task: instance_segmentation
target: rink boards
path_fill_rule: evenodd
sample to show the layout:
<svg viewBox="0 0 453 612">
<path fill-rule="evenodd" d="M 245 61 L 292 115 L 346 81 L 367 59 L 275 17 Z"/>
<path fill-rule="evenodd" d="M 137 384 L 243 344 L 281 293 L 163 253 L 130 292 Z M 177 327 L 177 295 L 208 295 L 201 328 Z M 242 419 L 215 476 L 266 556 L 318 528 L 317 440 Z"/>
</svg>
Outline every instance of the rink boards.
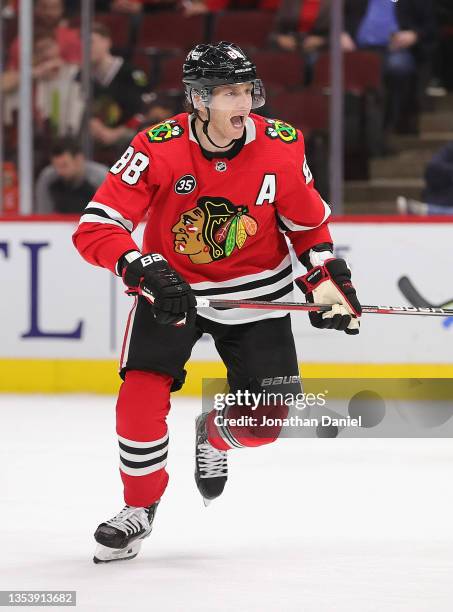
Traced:
<svg viewBox="0 0 453 612">
<path fill-rule="evenodd" d="M 72 245 L 71 235 L 77 223 L 77 219 L 45 218 L 34 217 L 26 221 L 13 219 L 0 221 L 0 268 L 2 281 L 0 363 L 0 391 L 21 392 L 89 391 L 111 393 L 118 388 L 117 361 L 121 348 L 123 329 L 132 300 L 124 294 L 123 282 L 106 271 L 92 266 L 83 261 Z M 398 287 L 398 280 L 406 275 L 426 300 L 436 305 L 453 300 L 453 249 L 451 244 L 453 218 L 435 218 L 421 221 L 409 218 L 369 217 L 336 219 L 331 226 L 337 254 L 348 259 L 362 304 L 401 305 L 409 303 Z M 296 313 L 291 317 L 303 375 L 311 377 L 451 377 L 453 373 L 453 319 L 368 315 L 363 318 L 360 336 L 351 337 L 341 333 L 311 328 L 306 314 Z M 224 371 L 211 340 L 204 336 L 194 349 L 183 394 L 196 395 L 200 394 L 202 377 L 223 377 Z"/>
</svg>

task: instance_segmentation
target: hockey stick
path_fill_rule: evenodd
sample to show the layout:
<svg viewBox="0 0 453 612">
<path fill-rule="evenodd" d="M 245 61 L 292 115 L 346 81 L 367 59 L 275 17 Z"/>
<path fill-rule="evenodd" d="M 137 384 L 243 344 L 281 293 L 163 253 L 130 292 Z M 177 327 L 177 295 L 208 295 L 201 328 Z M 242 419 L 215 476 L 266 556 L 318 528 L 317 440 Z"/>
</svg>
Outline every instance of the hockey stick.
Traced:
<svg viewBox="0 0 453 612">
<path fill-rule="evenodd" d="M 333 304 L 318 304 L 299 302 L 277 302 L 246 300 L 232 300 L 201 298 L 197 298 L 197 308 L 206 308 L 211 307 L 219 309 L 239 308 L 252 309 L 282 310 L 289 311 L 314 311 L 321 312 L 330 310 Z M 380 306 L 362 305 L 362 314 L 369 314 L 415 315 L 432 316 L 439 316 L 444 317 L 453 316 L 453 309 L 446 309 L 435 307 L 395 306 Z"/>
<path fill-rule="evenodd" d="M 434 308 L 442 308 L 440 309 L 451 307 L 453 306 L 453 299 L 443 303 L 437 305 L 429 302 L 419 293 L 413 284 L 407 276 L 404 276 L 399 279 L 398 284 L 399 289 L 406 298 L 412 305 L 417 307 Z"/>
</svg>

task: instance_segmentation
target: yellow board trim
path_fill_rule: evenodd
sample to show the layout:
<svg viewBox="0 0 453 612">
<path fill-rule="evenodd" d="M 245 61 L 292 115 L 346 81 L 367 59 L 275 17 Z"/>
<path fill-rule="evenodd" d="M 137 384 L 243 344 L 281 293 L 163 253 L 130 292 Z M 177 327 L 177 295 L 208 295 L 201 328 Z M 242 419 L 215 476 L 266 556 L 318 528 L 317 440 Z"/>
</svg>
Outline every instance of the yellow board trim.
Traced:
<svg viewBox="0 0 453 612">
<path fill-rule="evenodd" d="M 116 394 L 121 382 L 117 373 L 117 362 L 113 360 L 63 359 L 0 359 L 0 393 L 89 393 Z M 310 378 L 453 378 L 453 364 L 422 364 L 324 363 L 300 363 L 302 377 Z M 201 382 L 203 378 L 226 378 L 226 372 L 222 363 L 209 361 L 191 361 L 187 366 L 188 373 L 185 386 L 178 394 L 189 396 L 201 396 Z"/>
</svg>

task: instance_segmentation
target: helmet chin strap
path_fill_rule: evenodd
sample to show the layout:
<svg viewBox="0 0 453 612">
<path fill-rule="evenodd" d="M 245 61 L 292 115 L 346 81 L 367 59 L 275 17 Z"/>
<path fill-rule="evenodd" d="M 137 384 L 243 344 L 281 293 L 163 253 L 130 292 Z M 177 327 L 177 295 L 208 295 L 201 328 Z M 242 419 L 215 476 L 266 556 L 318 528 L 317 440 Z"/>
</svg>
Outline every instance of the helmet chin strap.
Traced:
<svg viewBox="0 0 453 612">
<path fill-rule="evenodd" d="M 219 145 L 214 142 L 210 137 L 208 133 L 208 128 L 211 117 L 210 116 L 210 111 L 209 107 L 206 108 L 207 112 L 207 116 L 208 116 L 207 120 L 203 121 L 203 126 L 202 130 L 211 145 L 215 146 L 217 148 L 224 149 L 228 148 L 233 144 L 235 143 L 237 139 L 233 139 L 230 143 L 224 146 Z"/>
</svg>

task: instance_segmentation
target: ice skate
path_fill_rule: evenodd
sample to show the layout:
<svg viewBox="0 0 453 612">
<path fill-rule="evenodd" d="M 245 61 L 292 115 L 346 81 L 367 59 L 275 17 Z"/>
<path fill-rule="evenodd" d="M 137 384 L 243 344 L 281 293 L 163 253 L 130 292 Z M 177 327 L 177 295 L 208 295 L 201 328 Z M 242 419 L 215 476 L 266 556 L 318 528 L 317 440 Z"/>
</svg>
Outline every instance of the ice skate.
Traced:
<svg viewBox="0 0 453 612">
<path fill-rule="evenodd" d="M 227 452 L 216 449 L 209 443 L 206 426 L 207 412 L 197 416 L 196 423 L 195 473 L 195 479 L 198 489 L 203 497 L 204 505 L 208 506 L 211 501 L 221 495 L 226 484 L 228 473 Z"/>
<path fill-rule="evenodd" d="M 101 563 L 119 560 L 125 560 L 135 558 L 140 550 L 143 539 L 150 535 L 156 510 L 159 502 L 158 501 L 146 508 L 142 507 L 126 506 L 113 518 L 99 525 L 94 535 L 97 545 L 93 559 L 94 563 Z"/>
</svg>

